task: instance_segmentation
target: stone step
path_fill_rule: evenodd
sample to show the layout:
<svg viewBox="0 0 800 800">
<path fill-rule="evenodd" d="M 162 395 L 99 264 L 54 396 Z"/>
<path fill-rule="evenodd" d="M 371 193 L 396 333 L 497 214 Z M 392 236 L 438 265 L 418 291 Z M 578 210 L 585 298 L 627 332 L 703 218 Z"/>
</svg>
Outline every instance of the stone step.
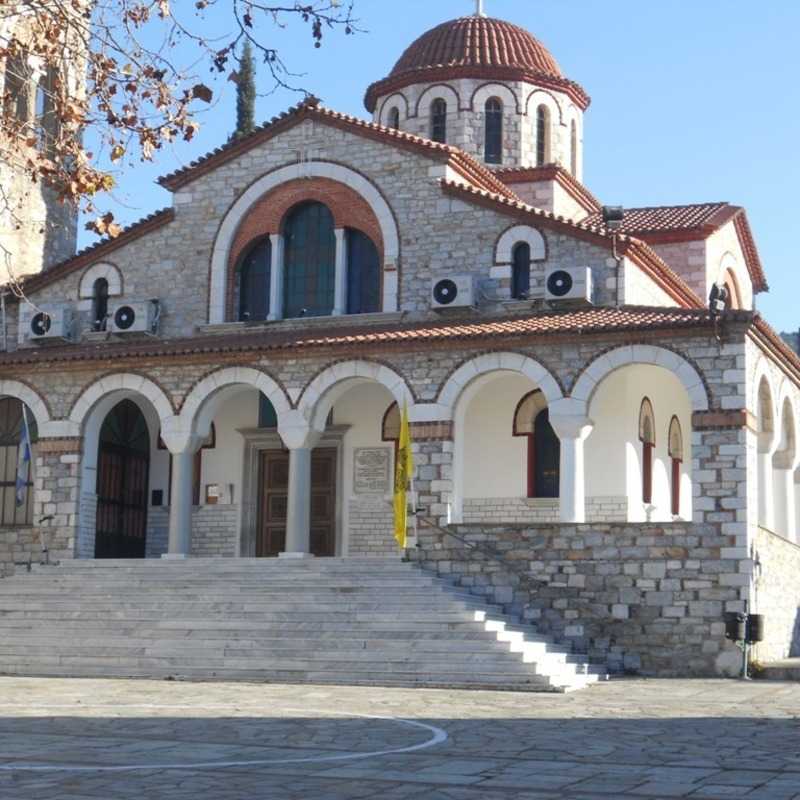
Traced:
<svg viewBox="0 0 800 800">
<path fill-rule="evenodd" d="M 115 676 L 344 683 L 349 684 L 508 688 L 512 686 L 532 691 L 561 691 L 588 686 L 606 674 L 566 645 L 559 645 L 483 598 L 408 563 L 383 559 L 237 560 L 192 559 L 188 560 L 73 562 L 54 568 L 41 567 L 0 583 L 0 674 Z"/>
</svg>

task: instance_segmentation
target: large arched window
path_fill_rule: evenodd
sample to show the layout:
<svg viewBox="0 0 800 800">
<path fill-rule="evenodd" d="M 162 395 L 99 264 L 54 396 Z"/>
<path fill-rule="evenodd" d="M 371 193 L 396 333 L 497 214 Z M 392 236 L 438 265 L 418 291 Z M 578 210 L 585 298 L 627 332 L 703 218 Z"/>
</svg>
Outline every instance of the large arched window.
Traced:
<svg viewBox="0 0 800 800">
<path fill-rule="evenodd" d="M 570 130 L 570 160 L 571 174 L 577 178 L 578 166 L 578 147 L 577 126 L 575 120 L 572 120 Z"/>
<path fill-rule="evenodd" d="M 436 142 L 442 143 L 446 143 L 447 139 L 447 102 L 441 98 L 436 98 L 431 105 L 431 139 Z"/>
<path fill-rule="evenodd" d="M 677 417 L 673 416 L 670 423 L 668 444 L 669 448 L 669 455 L 671 462 L 671 511 L 672 515 L 676 516 L 680 514 L 681 501 L 681 466 L 684 459 L 683 438 L 680 423 Z"/>
<path fill-rule="evenodd" d="M 485 162 L 492 164 L 502 164 L 503 133 L 503 104 L 498 98 L 489 98 L 485 105 Z"/>
<path fill-rule="evenodd" d="M 33 484 L 31 467 L 32 461 L 20 459 L 20 446 L 23 439 L 23 403 L 16 398 L 2 397 L 0 403 L 0 525 L 6 527 L 33 524 Z M 35 442 L 37 438 L 36 422 L 30 410 L 25 407 L 25 415 L 31 442 Z M 18 488 L 17 483 L 18 471 L 21 466 L 24 472 L 20 477 L 22 481 Z"/>
<path fill-rule="evenodd" d="M 392 107 L 389 112 L 388 117 L 388 121 L 389 127 L 396 130 L 400 130 L 400 111 L 398 107 Z"/>
<path fill-rule="evenodd" d="M 93 284 L 92 299 L 92 329 L 95 331 L 106 331 L 108 312 L 109 286 L 107 278 L 97 278 Z"/>
<path fill-rule="evenodd" d="M 537 166 L 543 166 L 549 162 L 550 158 L 550 112 L 547 106 L 543 105 L 538 105 L 536 115 L 536 162 Z"/>
<path fill-rule="evenodd" d="M 238 271 L 238 286 L 239 290 L 238 317 L 239 321 L 262 321 L 267 319 L 270 309 L 271 242 L 267 237 L 252 245 L 241 260 Z"/>
<path fill-rule="evenodd" d="M 549 421 L 549 413 L 543 393 L 538 389 L 524 396 L 516 408 L 513 424 L 513 436 L 525 436 L 528 442 L 527 463 L 527 489 L 529 498 L 557 498 L 559 494 L 560 468 L 560 442 Z"/>
<path fill-rule="evenodd" d="M 512 256 L 512 297 L 515 299 L 527 299 L 530 294 L 531 250 L 530 245 L 525 242 L 520 242 L 513 247 Z"/>
<path fill-rule="evenodd" d="M 294 209 L 286 220 L 285 228 L 284 318 L 326 316 L 332 313 L 334 301 L 336 247 L 333 216 L 325 205 L 315 202 L 300 205 Z"/>
<path fill-rule="evenodd" d="M 653 470 L 653 459 L 655 444 L 655 424 L 653 408 L 649 399 L 645 397 L 642 402 L 640 409 L 639 422 L 639 439 L 642 444 L 642 501 L 646 504 L 652 504 Z"/>
<path fill-rule="evenodd" d="M 381 311 L 381 289 L 380 258 L 378 249 L 370 238 L 359 230 L 347 229 L 347 314 L 371 313 Z"/>
</svg>

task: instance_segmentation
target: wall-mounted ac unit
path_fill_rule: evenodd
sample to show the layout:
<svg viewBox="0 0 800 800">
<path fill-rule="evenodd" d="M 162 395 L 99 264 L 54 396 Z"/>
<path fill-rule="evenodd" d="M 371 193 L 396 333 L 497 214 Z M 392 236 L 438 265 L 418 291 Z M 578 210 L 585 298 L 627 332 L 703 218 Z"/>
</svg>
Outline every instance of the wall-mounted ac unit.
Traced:
<svg viewBox="0 0 800 800">
<path fill-rule="evenodd" d="M 157 335 L 160 315 L 160 305 L 158 300 L 129 300 L 121 302 L 110 308 L 107 328 L 110 333 L 116 335 L 142 334 Z"/>
<path fill-rule="evenodd" d="M 437 309 L 467 307 L 475 305 L 475 296 L 473 276 L 469 275 L 451 276 L 432 279 L 431 290 L 431 307 Z"/>
<path fill-rule="evenodd" d="M 586 303 L 592 303 L 593 289 L 592 273 L 590 267 L 571 267 L 569 268 L 557 268 L 549 270 L 546 274 L 545 285 L 545 299 L 552 302 L 565 301 L 576 301 Z"/>
<path fill-rule="evenodd" d="M 50 340 L 72 341 L 74 339 L 75 323 L 74 310 L 72 306 L 63 304 L 50 304 L 38 306 L 30 306 L 23 304 L 21 316 L 20 334 L 23 341 L 32 342 L 42 342 Z"/>
</svg>

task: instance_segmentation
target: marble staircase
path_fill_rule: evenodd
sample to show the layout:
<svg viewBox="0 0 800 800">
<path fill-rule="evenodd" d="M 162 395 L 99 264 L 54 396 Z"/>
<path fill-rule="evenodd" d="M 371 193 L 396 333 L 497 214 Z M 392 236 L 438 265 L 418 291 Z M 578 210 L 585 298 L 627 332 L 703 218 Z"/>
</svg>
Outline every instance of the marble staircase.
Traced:
<svg viewBox="0 0 800 800">
<path fill-rule="evenodd" d="M 184 561 L 75 560 L 53 567 L 37 567 L 0 581 L 0 674 L 33 676 L 128 677 L 471 688 L 526 691 L 564 692 L 582 688 L 607 677 L 604 670 L 502 613 L 502 609 L 400 559 L 192 559 Z"/>
</svg>

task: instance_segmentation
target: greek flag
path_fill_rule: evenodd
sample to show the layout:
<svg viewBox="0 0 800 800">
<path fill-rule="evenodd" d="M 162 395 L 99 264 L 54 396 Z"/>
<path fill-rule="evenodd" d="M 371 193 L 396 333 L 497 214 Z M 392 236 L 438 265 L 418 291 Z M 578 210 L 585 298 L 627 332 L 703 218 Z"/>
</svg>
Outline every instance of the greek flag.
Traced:
<svg viewBox="0 0 800 800">
<path fill-rule="evenodd" d="M 28 425 L 26 408 L 23 403 L 22 408 L 22 428 L 21 437 L 19 445 L 16 479 L 16 507 L 22 507 L 25 503 L 32 455 L 30 433 Z"/>
</svg>

